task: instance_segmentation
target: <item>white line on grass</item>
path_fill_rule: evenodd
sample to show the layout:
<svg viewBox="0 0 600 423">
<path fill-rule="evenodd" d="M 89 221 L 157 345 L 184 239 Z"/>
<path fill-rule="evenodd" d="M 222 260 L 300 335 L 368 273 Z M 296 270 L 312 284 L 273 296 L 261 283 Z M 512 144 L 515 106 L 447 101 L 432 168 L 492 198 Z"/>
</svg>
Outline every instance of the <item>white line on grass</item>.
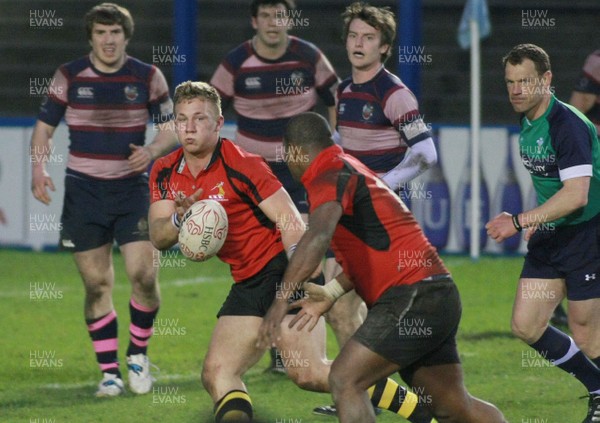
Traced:
<svg viewBox="0 0 600 423">
<path fill-rule="evenodd" d="M 68 383 L 57 383 L 45 384 L 40 386 L 41 389 L 49 389 L 62 390 L 79 389 L 96 386 L 99 383 L 96 381 L 86 381 L 88 382 Z M 185 381 L 191 381 L 200 380 L 200 373 L 196 374 L 177 374 L 155 375 L 158 383 L 162 382 Z"/>
<path fill-rule="evenodd" d="M 209 283 L 220 282 L 224 280 L 226 281 L 226 278 L 222 277 L 212 277 L 198 276 L 200 277 L 162 281 L 158 280 L 161 287 L 180 287 Z M 30 297 L 31 290 L 24 290 L 20 291 L 0 291 L 0 298 L 11 298 Z M 66 287 L 54 285 L 53 290 L 60 292 L 80 290 L 80 287 Z M 126 283 L 119 283 L 114 286 L 114 290 L 131 290 L 130 285 Z"/>
</svg>

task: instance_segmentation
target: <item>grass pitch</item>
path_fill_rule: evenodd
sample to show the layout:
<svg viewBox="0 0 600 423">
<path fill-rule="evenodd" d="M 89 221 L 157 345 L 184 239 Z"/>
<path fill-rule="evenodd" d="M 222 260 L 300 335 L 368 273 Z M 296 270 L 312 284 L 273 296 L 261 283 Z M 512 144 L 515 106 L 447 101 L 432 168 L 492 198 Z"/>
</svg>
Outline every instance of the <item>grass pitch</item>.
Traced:
<svg viewBox="0 0 600 423">
<path fill-rule="evenodd" d="M 97 399 L 93 396 L 99 379 L 99 373 L 83 318 L 83 288 L 70 254 L 26 252 L 0 249 L 0 306 L 3 335 L 0 345 L 4 361 L 0 369 L 0 422 L 70 423 L 171 422 L 211 422 L 212 404 L 199 379 L 202 362 L 215 321 L 215 316 L 231 284 L 227 267 L 216 259 L 203 263 L 192 263 L 177 255 L 164 253 L 158 259 L 162 265 L 160 273 L 162 303 L 155 334 L 150 343 L 149 356 L 160 369 L 155 386 L 150 394 L 141 396 L 131 394 L 111 399 Z M 463 303 L 463 316 L 458 338 L 467 387 L 472 394 L 497 404 L 511 423 L 579 423 L 585 416 L 587 401 L 579 398 L 587 392 L 574 378 L 548 364 L 510 334 L 509 321 L 522 258 L 484 258 L 476 263 L 465 257 L 446 257 L 445 261 L 459 286 Z M 317 394 L 301 390 L 285 377 L 263 373 L 269 361 L 266 357 L 244 377 L 255 407 L 256 417 L 268 423 L 306 423 L 335 422 L 332 418 L 315 416 L 310 412 L 314 406 L 332 403 L 329 394 Z M 128 312 L 129 286 L 124 274 L 122 259 L 117 252 L 115 256 L 116 285 L 114 299 L 119 319 L 120 358 L 122 371 L 128 338 Z M 383 423 L 404 421 L 397 416 L 384 412 L 377 421 Z M 338 350 L 331 332 L 328 341 L 329 356 L 333 358 Z"/>
</svg>

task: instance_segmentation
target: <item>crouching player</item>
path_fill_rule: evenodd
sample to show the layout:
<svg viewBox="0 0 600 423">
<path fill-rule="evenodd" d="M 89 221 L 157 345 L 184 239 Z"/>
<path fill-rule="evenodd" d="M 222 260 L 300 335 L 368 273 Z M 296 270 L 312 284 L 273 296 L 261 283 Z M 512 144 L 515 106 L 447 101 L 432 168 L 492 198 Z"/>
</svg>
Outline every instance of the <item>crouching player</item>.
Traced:
<svg viewBox="0 0 600 423">
<path fill-rule="evenodd" d="M 257 347 L 258 333 L 264 316 L 275 299 L 288 259 L 305 230 L 304 223 L 286 191 L 262 158 L 246 152 L 227 139 L 220 138 L 219 133 L 224 123 L 218 92 L 207 83 L 187 81 L 175 89 L 174 106 L 176 131 L 182 147 L 157 161 L 152 169 L 150 180 L 151 200 L 149 219 L 151 242 L 159 249 L 171 248 L 177 241 L 181 217 L 193 203 L 206 197 L 219 201 L 227 212 L 229 223 L 227 239 L 218 254 L 219 258 L 229 264 L 234 283 L 218 314 L 218 318 L 203 365 L 202 382 L 215 404 L 215 422 L 241 422 L 252 421 L 253 411 L 250 397 L 241 376 L 262 358 L 264 350 Z M 294 330 L 283 330 L 278 347 L 284 357 L 299 354 L 309 366 L 299 367 L 288 366 L 287 373 L 296 384 L 305 389 L 321 392 L 329 392 L 328 378 L 330 363 L 325 356 L 325 330 L 323 318 L 318 320 L 315 330 L 308 334 L 299 334 Z M 415 396 L 391 381 L 384 381 L 389 392 L 396 392 L 404 401 L 404 415 L 417 414 Z M 288 324 L 294 316 L 281 317 Z M 309 278 L 319 266 L 317 262 L 309 274 Z M 385 390 L 378 388 L 379 396 Z M 285 225 L 276 225 L 284 220 Z M 420 422 L 431 420 L 410 420 Z"/>
<path fill-rule="evenodd" d="M 294 325 L 313 327 L 341 295 L 353 288 L 370 308 L 365 322 L 345 345 L 331 367 L 329 383 L 340 422 L 375 423 L 375 415 L 369 401 L 375 382 L 398 371 L 404 380 L 423 396 L 424 402 L 439 422 L 500 423 L 505 421 L 501 412 L 494 406 L 471 396 L 465 388 L 455 338 L 461 314 L 461 306 L 458 291 L 448 271 L 406 207 L 394 193 L 365 166 L 333 143 L 327 122 L 315 113 L 302 113 L 288 123 L 284 140 L 286 150 L 294 153 L 286 155 L 286 161 L 293 176 L 302 182 L 307 191 L 310 207 L 309 228 L 298 244 L 280 284 L 282 290 L 265 317 L 260 332 L 260 346 L 265 347 Z M 294 295 L 293 288 L 308 277 L 330 244 L 345 273 L 321 287 L 308 283 L 308 297 L 291 305 L 303 307 L 287 327 L 281 324 L 288 309 L 286 299 Z M 424 262 L 402 262 L 400 252 L 413 250 Z M 416 333 L 410 328 L 416 324 L 426 330 Z"/>
</svg>

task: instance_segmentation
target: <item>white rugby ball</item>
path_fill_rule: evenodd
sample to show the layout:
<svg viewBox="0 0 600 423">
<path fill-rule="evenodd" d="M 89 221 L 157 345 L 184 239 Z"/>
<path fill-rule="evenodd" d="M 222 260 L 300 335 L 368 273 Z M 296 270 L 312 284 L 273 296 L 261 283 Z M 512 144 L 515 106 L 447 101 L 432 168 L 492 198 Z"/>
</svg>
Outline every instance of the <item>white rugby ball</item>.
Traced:
<svg viewBox="0 0 600 423">
<path fill-rule="evenodd" d="M 225 210 L 221 204 L 214 200 L 207 199 L 196 202 L 187 210 L 182 219 L 178 239 L 179 243 L 179 247 L 184 256 L 193 261 L 205 261 L 217 254 L 224 244 L 228 231 L 228 218 Z"/>
</svg>

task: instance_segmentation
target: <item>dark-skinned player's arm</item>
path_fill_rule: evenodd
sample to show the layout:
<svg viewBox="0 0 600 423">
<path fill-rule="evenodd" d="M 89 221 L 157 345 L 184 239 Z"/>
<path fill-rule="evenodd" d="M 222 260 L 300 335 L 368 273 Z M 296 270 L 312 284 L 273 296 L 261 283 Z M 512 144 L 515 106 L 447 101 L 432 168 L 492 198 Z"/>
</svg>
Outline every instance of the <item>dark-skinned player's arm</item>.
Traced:
<svg viewBox="0 0 600 423">
<path fill-rule="evenodd" d="M 266 348 L 276 343 L 279 338 L 279 327 L 288 310 L 288 301 L 310 276 L 323 258 L 329 246 L 338 222 L 342 215 L 342 208 L 339 202 L 331 201 L 321 205 L 310 214 L 308 228 L 298 243 L 295 251 L 291 258 L 283 277 L 280 291 L 264 318 L 259 333 L 259 338 L 257 344 L 258 348 Z M 339 287 L 337 293 L 343 288 Z"/>
</svg>

